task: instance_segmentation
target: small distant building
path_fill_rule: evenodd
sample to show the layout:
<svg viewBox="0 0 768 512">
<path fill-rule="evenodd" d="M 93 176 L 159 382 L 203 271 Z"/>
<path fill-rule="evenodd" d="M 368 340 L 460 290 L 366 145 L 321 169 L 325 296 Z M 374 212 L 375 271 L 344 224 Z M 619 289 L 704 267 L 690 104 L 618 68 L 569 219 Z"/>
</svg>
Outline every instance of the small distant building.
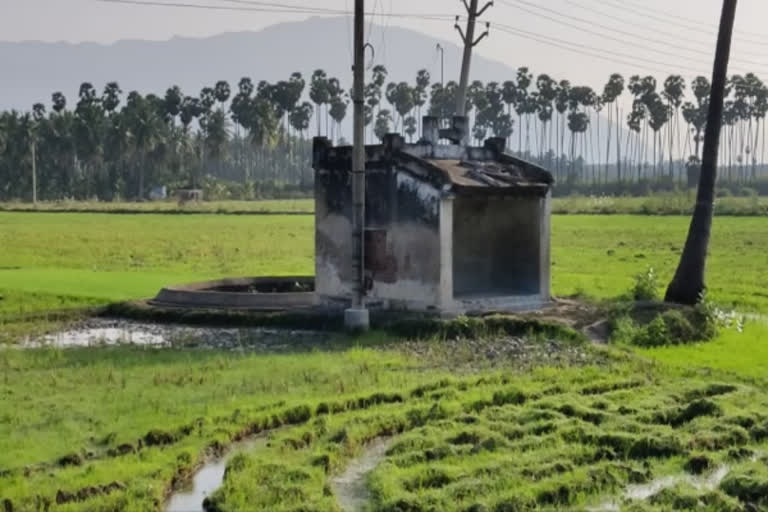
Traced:
<svg viewBox="0 0 768 512">
<path fill-rule="evenodd" d="M 154 201 L 158 201 L 167 199 L 168 194 L 166 186 L 160 186 L 150 189 L 149 196 L 150 200 Z"/>
<path fill-rule="evenodd" d="M 365 255 L 366 294 L 368 307 L 459 314 L 468 312 L 525 310 L 540 307 L 550 300 L 550 228 L 552 175 L 542 168 L 505 153 L 505 139 L 489 138 L 482 147 L 466 146 L 466 118 L 454 118 L 452 128 L 440 131 L 437 118 L 425 117 L 422 140 L 408 145 L 400 135 L 387 135 L 382 145 L 366 146 L 366 206 Z M 349 303 L 354 288 L 351 179 L 352 147 L 334 147 L 326 138 L 315 138 L 313 164 L 316 174 L 316 292 L 321 303 L 343 305 Z M 446 137 L 453 144 L 439 144 Z"/>
</svg>

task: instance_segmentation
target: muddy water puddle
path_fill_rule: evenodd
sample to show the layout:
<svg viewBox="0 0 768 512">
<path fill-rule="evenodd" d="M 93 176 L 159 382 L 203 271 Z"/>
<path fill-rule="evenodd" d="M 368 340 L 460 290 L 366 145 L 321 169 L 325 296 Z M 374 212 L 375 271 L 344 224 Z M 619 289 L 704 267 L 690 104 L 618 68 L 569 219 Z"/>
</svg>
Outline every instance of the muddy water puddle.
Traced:
<svg viewBox="0 0 768 512">
<path fill-rule="evenodd" d="M 339 505 L 344 512 L 362 512 L 370 499 L 370 494 L 367 484 L 367 476 L 384 460 L 387 451 L 394 441 L 390 438 L 383 438 L 375 441 L 366 446 L 360 456 L 350 462 L 343 474 L 340 475 L 332 480 L 333 489 Z"/>
<path fill-rule="evenodd" d="M 629 485 L 620 500 L 613 500 L 605 502 L 597 506 L 586 508 L 590 512 L 619 512 L 623 501 L 642 501 L 647 500 L 662 491 L 680 485 L 688 485 L 701 492 L 716 490 L 731 471 L 729 466 L 720 466 L 712 472 L 706 475 L 696 476 L 685 474 L 662 477 L 646 484 Z"/>
<path fill-rule="evenodd" d="M 311 331 L 254 328 L 240 329 L 148 324 L 118 320 L 95 319 L 69 330 L 25 340 L 18 346 L 22 348 L 40 348 L 44 347 L 73 348 L 119 346 L 139 346 L 153 348 L 187 348 L 276 352 L 284 352 L 321 345 L 328 340 L 328 336 L 322 333 Z"/>
<path fill-rule="evenodd" d="M 233 444 L 224 456 L 209 462 L 199 469 L 192 480 L 185 486 L 172 494 L 165 508 L 165 512 L 204 512 L 203 501 L 223 485 L 227 463 L 237 454 L 254 452 L 266 445 L 266 438 L 261 437 L 255 439 Z"/>
</svg>

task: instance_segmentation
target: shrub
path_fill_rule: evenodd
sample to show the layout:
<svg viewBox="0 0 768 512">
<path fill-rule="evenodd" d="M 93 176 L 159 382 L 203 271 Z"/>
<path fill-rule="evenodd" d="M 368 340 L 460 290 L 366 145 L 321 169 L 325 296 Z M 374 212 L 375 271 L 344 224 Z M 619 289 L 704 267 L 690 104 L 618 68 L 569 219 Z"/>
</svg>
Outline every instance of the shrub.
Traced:
<svg viewBox="0 0 768 512">
<path fill-rule="evenodd" d="M 638 332 L 638 328 L 632 319 L 628 314 L 625 314 L 613 319 L 611 329 L 611 342 L 619 344 L 633 344 L 636 336 Z"/>
<path fill-rule="evenodd" d="M 638 274 L 635 278 L 635 283 L 632 292 L 632 294 L 635 300 L 657 300 L 659 297 L 659 292 L 660 284 L 657 276 L 653 268 L 648 268 L 646 272 Z"/>
<path fill-rule="evenodd" d="M 768 503 L 768 479 L 765 479 L 765 475 L 759 473 L 755 471 L 746 471 L 748 472 L 734 474 L 726 478 L 721 485 L 721 489 L 730 496 L 737 498 L 741 501 L 747 503 L 763 504 Z"/>
<path fill-rule="evenodd" d="M 675 310 L 671 310 L 663 313 L 660 317 L 664 323 L 669 340 L 674 344 L 688 343 L 700 340 L 699 334 L 692 324 L 684 315 L 681 311 Z"/>
<path fill-rule="evenodd" d="M 756 197 L 758 196 L 758 192 L 756 189 L 748 187 L 744 187 L 739 190 L 739 196 L 742 197 Z"/>
<path fill-rule="evenodd" d="M 732 191 L 728 188 L 723 187 L 719 187 L 716 191 L 716 197 L 719 198 L 732 197 L 733 195 Z"/>
<path fill-rule="evenodd" d="M 713 461 L 707 455 L 703 454 L 698 454 L 690 457 L 685 465 L 685 470 L 690 473 L 696 475 L 700 475 L 710 469 L 713 465 Z"/>
<path fill-rule="evenodd" d="M 633 344 L 643 347 L 654 347 L 663 346 L 671 344 L 671 341 L 667 327 L 663 317 L 659 315 L 647 325 L 638 331 L 633 340 Z"/>
</svg>

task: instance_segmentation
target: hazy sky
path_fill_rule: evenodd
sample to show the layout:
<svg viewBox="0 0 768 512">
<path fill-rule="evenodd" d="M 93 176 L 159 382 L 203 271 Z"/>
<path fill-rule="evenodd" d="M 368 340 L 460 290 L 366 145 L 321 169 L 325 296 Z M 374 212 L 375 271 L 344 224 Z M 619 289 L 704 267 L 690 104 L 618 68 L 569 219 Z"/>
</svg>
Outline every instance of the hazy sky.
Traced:
<svg viewBox="0 0 768 512">
<path fill-rule="evenodd" d="M 610 72 L 662 74 L 676 72 L 689 76 L 698 73 L 710 75 L 716 28 L 721 0 L 498 0 L 483 19 L 500 25 L 492 30 L 492 36 L 478 46 L 477 51 L 485 56 L 516 65 L 525 62 L 536 72 L 544 72 L 586 82 Z M 109 43 L 121 39 L 166 39 L 176 36 L 198 37 L 231 31 L 256 30 L 276 23 L 307 18 L 309 14 L 256 12 L 230 12 L 173 7 L 140 6 L 103 3 L 93 0 L 0 0 L 0 40 L 10 41 L 29 40 Z M 753 71 L 768 79 L 768 32 L 765 28 L 768 17 L 768 0 L 740 0 L 737 32 L 731 72 Z M 452 21 L 416 20 L 382 17 L 381 13 L 419 13 L 462 14 L 464 9 L 460 0 L 367 0 L 367 10 L 375 12 L 375 24 L 385 26 L 389 23 L 418 29 L 440 38 L 457 40 Z M 262 0 L 276 4 L 346 10 L 351 8 L 353 0 Z M 250 0 L 174 0 L 181 3 L 243 7 Z M 387 30 L 379 27 L 370 37 L 382 56 L 386 50 Z M 505 34 L 503 25 L 528 32 L 516 35 Z"/>
</svg>

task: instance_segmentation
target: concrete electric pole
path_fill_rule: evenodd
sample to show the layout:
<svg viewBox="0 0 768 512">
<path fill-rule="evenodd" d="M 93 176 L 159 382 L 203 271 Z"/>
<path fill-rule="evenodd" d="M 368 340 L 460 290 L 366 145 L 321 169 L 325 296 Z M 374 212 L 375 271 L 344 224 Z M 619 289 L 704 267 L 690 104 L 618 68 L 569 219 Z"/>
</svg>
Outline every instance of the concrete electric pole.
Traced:
<svg viewBox="0 0 768 512">
<path fill-rule="evenodd" d="M 359 330 L 367 330 L 370 325 L 369 312 L 366 308 L 365 301 L 365 195 L 366 189 L 365 176 L 366 158 L 365 154 L 364 89 L 364 55 L 365 51 L 364 32 L 364 0 L 355 0 L 354 19 L 354 62 L 353 67 L 354 81 L 353 88 L 354 122 L 352 170 L 353 220 L 353 263 L 355 279 L 353 294 L 352 307 L 345 312 L 345 324 L 348 329 Z"/>
<path fill-rule="evenodd" d="M 466 0 L 462 0 L 467 11 L 468 17 L 466 32 L 463 31 L 459 24 L 459 18 L 457 15 L 455 27 L 459 32 L 464 44 L 464 51 L 462 64 L 460 84 L 457 96 L 456 116 L 466 116 L 466 99 L 470 73 L 472 53 L 473 48 L 482 40 L 489 35 L 490 24 L 486 23 L 486 30 L 479 38 L 475 39 L 475 29 L 477 18 L 481 17 L 484 12 L 493 5 L 493 1 L 489 2 L 478 12 L 478 4 L 479 0 L 470 0 L 469 5 Z"/>
<path fill-rule="evenodd" d="M 37 175 L 36 141 L 33 141 L 31 145 L 32 174 L 32 199 L 33 205 L 37 206 Z"/>
<path fill-rule="evenodd" d="M 436 47 L 437 51 L 440 53 L 441 65 L 441 84 L 444 88 L 445 84 L 444 71 L 445 55 L 445 51 L 443 46 L 439 43 L 438 43 Z"/>
</svg>

